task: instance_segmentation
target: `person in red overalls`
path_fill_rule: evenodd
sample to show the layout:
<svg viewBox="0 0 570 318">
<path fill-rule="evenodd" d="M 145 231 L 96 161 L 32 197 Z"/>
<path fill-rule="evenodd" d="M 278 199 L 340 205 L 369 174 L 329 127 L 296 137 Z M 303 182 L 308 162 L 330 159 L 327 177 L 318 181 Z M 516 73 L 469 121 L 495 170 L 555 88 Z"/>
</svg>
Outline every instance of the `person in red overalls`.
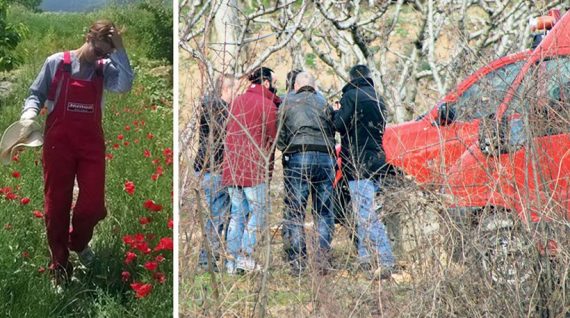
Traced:
<svg viewBox="0 0 570 318">
<path fill-rule="evenodd" d="M 42 156 L 44 173 L 45 219 L 49 246 L 51 254 L 51 263 L 56 285 L 60 285 L 70 279 L 74 267 L 69 261 L 69 250 L 77 252 L 80 262 L 87 268 L 94 262 L 95 256 L 89 245 L 95 225 L 106 216 L 104 196 L 105 174 L 105 145 L 102 124 L 103 102 L 103 89 L 118 92 L 127 92 L 132 88 L 133 72 L 123 46 L 121 34 L 111 21 L 101 20 L 94 23 L 87 34 L 83 45 L 75 50 L 57 53 L 47 58 L 38 76 L 30 88 L 30 94 L 24 105 L 21 119 L 33 119 L 45 103 L 48 113 L 45 126 L 43 152 Z M 79 189 L 77 200 L 70 215 L 75 180 Z"/>
</svg>

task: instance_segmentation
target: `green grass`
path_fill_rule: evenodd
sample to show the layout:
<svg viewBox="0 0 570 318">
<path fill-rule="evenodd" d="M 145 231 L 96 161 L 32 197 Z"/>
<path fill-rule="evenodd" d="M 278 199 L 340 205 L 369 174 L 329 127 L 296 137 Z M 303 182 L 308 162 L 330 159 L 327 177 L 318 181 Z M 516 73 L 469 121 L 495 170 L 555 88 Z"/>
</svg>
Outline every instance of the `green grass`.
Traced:
<svg viewBox="0 0 570 318">
<path fill-rule="evenodd" d="M 43 189 L 40 148 L 23 151 L 18 161 L 0 168 L 0 188 L 9 187 L 20 198 L 10 201 L 0 194 L 0 293 L 0 312 L 2 317 L 167 317 L 172 315 L 173 253 L 169 250 L 153 252 L 147 255 L 139 253 L 136 261 L 128 265 L 124 263 L 125 254 L 130 248 L 122 241 L 125 235 L 142 233 L 152 250 L 162 238 L 172 238 L 172 230 L 166 225 L 172 217 L 172 155 L 168 153 L 172 146 L 172 83 L 170 78 L 156 76 L 154 68 L 166 62 L 149 60 L 144 34 L 136 31 L 145 29 L 152 20 L 148 13 L 134 7 L 122 8 L 116 7 L 84 14 L 33 13 L 21 8 L 11 8 L 8 15 L 9 21 L 23 25 L 26 30 L 24 40 L 16 49 L 24 62 L 13 74 L 15 89 L 10 96 L 0 101 L 0 128 L 4 129 L 18 119 L 23 101 L 27 95 L 27 90 L 47 56 L 58 51 L 76 48 L 82 44 L 84 31 L 92 21 L 105 16 L 126 27 L 124 42 L 137 76 L 131 93 L 122 95 L 109 94 L 105 96 L 104 127 L 108 152 L 112 157 L 107 163 L 106 201 L 109 216 L 96 227 L 92 245 L 100 261 L 88 271 L 76 270 L 76 279 L 62 295 L 53 292 L 48 271 L 49 256 L 43 218 L 35 218 L 33 211 L 43 211 Z M 159 264 L 158 271 L 165 273 L 166 281 L 161 285 L 143 265 L 160 254 L 166 259 Z M 151 283 L 154 290 L 146 297 L 138 300 L 130 286 L 133 281 Z M 142 206 L 148 198 L 162 205 L 163 211 L 149 212 Z M 134 182 L 136 189 L 132 197 L 122 189 L 126 180 Z M 160 164 L 164 173 L 155 181 L 150 178 Z M 124 283 L 120 276 L 123 271 L 130 271 L 131 279 Z M 143 226 L 139 223 L 140 217 L 150 217 L 152 222 Z M 30 197 L 30 203 L 24 206 L 19 202 L 22 197 Z M 151 152 L 151 158 L 143 156 L 145 149 Z M 15 179 L 12 175 L 16 170 L 22 176 Z M 123 134 L 123 140 L 118 140 L 118 134 Z"/>
</svg>

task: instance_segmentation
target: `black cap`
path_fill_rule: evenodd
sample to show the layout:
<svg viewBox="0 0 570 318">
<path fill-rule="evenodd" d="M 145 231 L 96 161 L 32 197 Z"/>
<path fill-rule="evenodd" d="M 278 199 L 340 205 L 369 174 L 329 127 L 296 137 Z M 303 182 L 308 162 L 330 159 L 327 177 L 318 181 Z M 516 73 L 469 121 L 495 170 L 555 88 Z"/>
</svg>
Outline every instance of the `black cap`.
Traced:
<svg viewBox="0 0 570 318">
<path fill-rule="evenodd" d="M 249 81 L 255 84 L 260 84 L 265 80 L 269 80 L 271 83 L 272 79 L 272 75 L 273 71 L 269 68 L 264 67 L 260 67 L 256 69 L 248 76 Z"/>
</svg>

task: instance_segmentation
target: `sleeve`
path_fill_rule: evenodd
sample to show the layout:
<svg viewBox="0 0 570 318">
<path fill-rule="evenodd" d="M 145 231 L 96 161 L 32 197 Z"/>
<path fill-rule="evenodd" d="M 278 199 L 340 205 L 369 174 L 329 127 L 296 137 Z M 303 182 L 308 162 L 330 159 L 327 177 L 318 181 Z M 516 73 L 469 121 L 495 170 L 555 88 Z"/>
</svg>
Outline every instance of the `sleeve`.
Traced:
<svg viewBox="0 0 570 318">
<path fill-rule="evenodd" d="M 194 165 L 195 166 L 195 170 L 199 170 L 203 169 L 206 158 L 206 154 L 208 146 L 208 138 L 210 129 L 209 128 L 209 113 L 207 110 L 205 103 L 207 101 L 202 101 L 201 106 L 201 112 L 199 126 L 199 143 Z"/>
<path fill-rule="evenodd" d="M 104 88 L 112 92 L 119 93 L 124 93 L 130 91 L 131 89 L 134 78 L 134 73 L 132 69 L 127 55 L 125 49 L 120 49 L 111 54 L 109 62 L 106 63 L 104 71 Z"/>
<path fill-rule="evenodd" d="M 45 61 L 39 73 L 29 89 L 29 94 L 24 103 L 22 114 L 22 118 L 33 118 L 38 114 L 42 106 L 46 101 L 50 86 L 57 67 L 57 60 L 49 56 Z"/>
<path fill-rule="evenodd" d="M 288 143 L 288 139 L 287 128 L 285 124 L 286 114 L 286 105 L 282 105 L 282 106 L 278 112 L 278 119 L 279 117 L 278 126 L 278 130 L 277 149 L 281 150 L 282 151 L 287 147 Z"/>
<path fill-rule="evenodd" d="M 352 118 L 354 114 L 355 106 L 351 99 L 349 94 L 345 94 L 342 98 L 340 102 L 342 107 L 338 110 L 333 112 L 333 120 L 332 122 L 335 130 L 342 134 L 344 134 L 348 131 L 351 124 Z"/>
<path fill-rule="evenodd" d="M 275 106 L 274 108 L 274 104 L 271 104 L 270 107 L 267 107 L 267 127 L 267 145 L 266 143 L 267 149 L 271 149 L 271 148 L 276 140 L 277 130 L 277 111 Z"/>
</svg>

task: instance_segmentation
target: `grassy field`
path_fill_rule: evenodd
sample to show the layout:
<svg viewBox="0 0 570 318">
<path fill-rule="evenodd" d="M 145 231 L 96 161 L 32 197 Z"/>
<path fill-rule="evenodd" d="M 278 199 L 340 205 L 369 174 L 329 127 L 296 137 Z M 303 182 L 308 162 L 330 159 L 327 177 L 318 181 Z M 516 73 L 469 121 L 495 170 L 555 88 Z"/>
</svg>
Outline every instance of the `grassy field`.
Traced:
<svg viewBox="0 0 570 318">
<path fill-rule="evenodd" d="M 150 12 L 134 6 L 104 9 L 86 14 L 34 13 L 17 7 L 9 8 L 9 22 L 18 24 L 26 37 L 16 49 L 23 62 L 17 70 L 1 77 L 9 78 L 15 88 L 9 96 L 0 100 L 0 128 L 4 129 L 11 123 L 17 120 L 29 86 L 37 74 L 46 57 L 55 52 L 80 47 L 86 29 L 95 19 L 108 18 L 125 27 L 124 42 L 136 75 L 134 87 L 129 94 L 105 96 L 104 126 L 107 148 L 107 168 L 106 201 L 109 216 L 96 227 L 92 246 L 98 257 L 97 263 L 89 270 L 76 269 L 77 280 L 62 294 L 56 294 L 51 286 L 48 270 L 49 256 L 43 218 L 43 188 L 40 149 L 26 150 L 9 165 L 0 167 L 0 315 L 6 317 L 172 317 L 173 296 L 172 209 L 172 129 L 173 118 L 171 68 L 168 61 L 155 59 L 149 54 L 152 38 L 148 32 L 157 22 Z M 145 284 L 150 293 L 144 297 L 137 297 L 132 284 Z M 127 252 L 136 253 L 136 259 L 129 263 L 125 262 Z M 125 191 L 125 184 L 134 183 L 134 193 L 130 194 Z M 151 271 L 144 266 L 158 265 Z M 149 200 L 153 200 L 155 209 L 150 208 Z M 137 243 L 128 244 L 130 237 Z M 72 252 L 72 261 L 77 262 Z"/>
</svg>

